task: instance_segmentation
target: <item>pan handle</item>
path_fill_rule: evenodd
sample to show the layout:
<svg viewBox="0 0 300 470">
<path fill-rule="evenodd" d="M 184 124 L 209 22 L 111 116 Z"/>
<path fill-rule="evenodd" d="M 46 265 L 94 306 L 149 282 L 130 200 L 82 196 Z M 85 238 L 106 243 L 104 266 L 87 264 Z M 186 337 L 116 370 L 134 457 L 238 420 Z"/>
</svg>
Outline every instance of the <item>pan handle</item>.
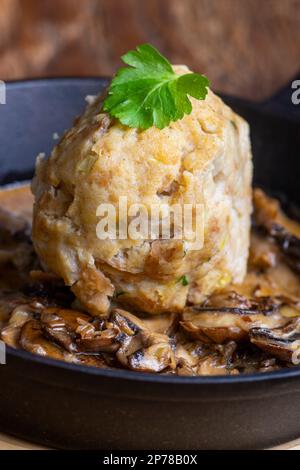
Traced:
<svg viewBox="0 0 300 470">
<path fill-rule="evenodd" d="M 266 110 L 272 113 L 280 115 L 285 118 L 292 119 L 300 122 L 300 71 L 289 83 L 270 98 L 262 103 L 261 102 L 261 107 Z"/>
</svg>

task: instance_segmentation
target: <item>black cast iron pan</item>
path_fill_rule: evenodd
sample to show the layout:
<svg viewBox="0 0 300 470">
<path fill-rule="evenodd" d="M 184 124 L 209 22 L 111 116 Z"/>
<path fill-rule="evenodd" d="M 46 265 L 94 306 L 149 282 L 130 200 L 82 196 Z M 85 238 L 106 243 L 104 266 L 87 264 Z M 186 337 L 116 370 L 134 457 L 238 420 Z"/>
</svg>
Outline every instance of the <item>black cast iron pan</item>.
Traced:
<svg viewBox="0 0 300 470">
<path fill-rule="evenodd" d="M 266 448 L 300 437 L 300 367 L 263 374 L 223 377 L 201 377 L 197 378 L 162 376 L 115 370 L 103 370 L 60 362 L 7 347 L 7 364 L 0 366 L 0 430 L 30 440 L 55 448 L 74 449 L 233 449 Z M 84 97 L 89 94 L 96 94 L 107 80 L 97 78 L 87 79 L 58 79 L 15 82 L 7 84 L 7 105 L 0 105 L 0 185 L 26 179 L 32 176 L 35 157 L 40 151 L 48 153 L 53 145 L 53 133 L 61 133 L 84 108 Z M 300 205 L 299 177 L 300 173 L 300 108 L 291 103 L 291 88 L 287 87 L 272 99 L 262 104 L 253 104 L 234 97 L 223 97 L 231 106 L 248 120 L 251 126 L 255 169 L 255 183 L 279 192 Z"/>
</svg>

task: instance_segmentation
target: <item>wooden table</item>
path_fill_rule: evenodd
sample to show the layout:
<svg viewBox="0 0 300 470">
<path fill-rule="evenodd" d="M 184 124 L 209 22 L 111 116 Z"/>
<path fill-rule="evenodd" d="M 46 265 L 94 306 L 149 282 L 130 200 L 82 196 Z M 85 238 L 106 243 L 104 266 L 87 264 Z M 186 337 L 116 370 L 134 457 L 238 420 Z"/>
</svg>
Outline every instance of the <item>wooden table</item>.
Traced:
<svg viewBox="0 0 300 470">
<path fill-rule="evenodd" d="M 46 76 L 70 76 L 111 75 L 119 65 L 119 55 L 138 44 L 149 42 L 155 45 L 175 63 L 185 63 L 195 70 L 206 74 L 210 79 L 214 89 L 257 100 L 266 98 L 300 71 L 300 0 L 85 0 L 80 2 L 73 0 L 0 0 L 0 80 Z M 39 449 L 40 447 L 0 434 L 0 449 Z M 300 440 L 280 448 L 300 448 Z"/>
<path fill-rule="evenodd" d="M 120 54 L 141 43 L 150 42 L 156 46 L 175 63 L 185 63 L 195 70 L 208 74 L 214 89 L 258 100 L 268 96 L 291 79 L 300 69 L 300 0 L 86 0 L 82 1 L 68 0 L 0 0 L 0 80 L 29 77 L 63 75 L 111 75 L 118 67 Z"/>
<path fill-rule="evenodd" d="M 46 448 L 41 446 L 37 445 L 9 436 L 0 433 L 0 451 L 3 450 L 47 450 Z M 275 450 L 300 450 L 300 438 L 299 440 L 293 441 L 289 443 L 276 447 Z"/>
</svg>

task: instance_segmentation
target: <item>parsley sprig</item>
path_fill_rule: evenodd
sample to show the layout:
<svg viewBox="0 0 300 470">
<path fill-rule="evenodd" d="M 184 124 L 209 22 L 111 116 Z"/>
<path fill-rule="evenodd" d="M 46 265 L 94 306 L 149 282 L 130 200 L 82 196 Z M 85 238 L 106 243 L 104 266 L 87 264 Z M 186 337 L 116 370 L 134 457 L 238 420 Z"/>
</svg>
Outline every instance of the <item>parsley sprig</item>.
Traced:
<svg viewBox="0 0 300 470">
<path fill-rule="evenodd" d="M 204 100 L 207 94 L 209 82 L 205 76 L 194 73 L 187 73 L 183 75 L 176 75 L 169 61 L 155 48 L 149 44 L 144 44 L 122 56 L 123 62 L 129 66 L 119 69 L 112 81 L 102 108 L 113 117 L 119 119 L 121 123 L 130 127 L 145 129 L 155 126 L 161 130 L 172 122 L 182 119 L 185 114 L 190 114 L 192 110 L 192 104 L 187 96 L 191 96 L 199 100 Z"/>
<path fill-rule="evenodd" d="M 189 283 L 188 279 L 186 275 L 184 275 L 180 277 L 177 281 L 177 283 L 179 283 L 183 285 L 183 286 L 187 286 Z"/>
</svg>

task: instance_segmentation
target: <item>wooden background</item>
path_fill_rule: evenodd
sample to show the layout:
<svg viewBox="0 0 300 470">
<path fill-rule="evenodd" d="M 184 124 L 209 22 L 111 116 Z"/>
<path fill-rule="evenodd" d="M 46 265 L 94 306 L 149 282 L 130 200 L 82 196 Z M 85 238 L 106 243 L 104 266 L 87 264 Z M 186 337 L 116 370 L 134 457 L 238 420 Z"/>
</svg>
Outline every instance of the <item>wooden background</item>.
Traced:
<svg viewBox="0 0 300 470">
<path fill-rule="evenodd" d="M 95 75 L 111 75 L 119 64 L 119 55 L 145 41 L 153 43 L 175 63 L 186 63 L 196 70 L 208 74 L 214 89 L 258 100 L 269 95 L 300 71 L 300 0 L 0 0 L 0 80 L 30 77 L 72 75 L 82 76 Z"/>
</svg>

